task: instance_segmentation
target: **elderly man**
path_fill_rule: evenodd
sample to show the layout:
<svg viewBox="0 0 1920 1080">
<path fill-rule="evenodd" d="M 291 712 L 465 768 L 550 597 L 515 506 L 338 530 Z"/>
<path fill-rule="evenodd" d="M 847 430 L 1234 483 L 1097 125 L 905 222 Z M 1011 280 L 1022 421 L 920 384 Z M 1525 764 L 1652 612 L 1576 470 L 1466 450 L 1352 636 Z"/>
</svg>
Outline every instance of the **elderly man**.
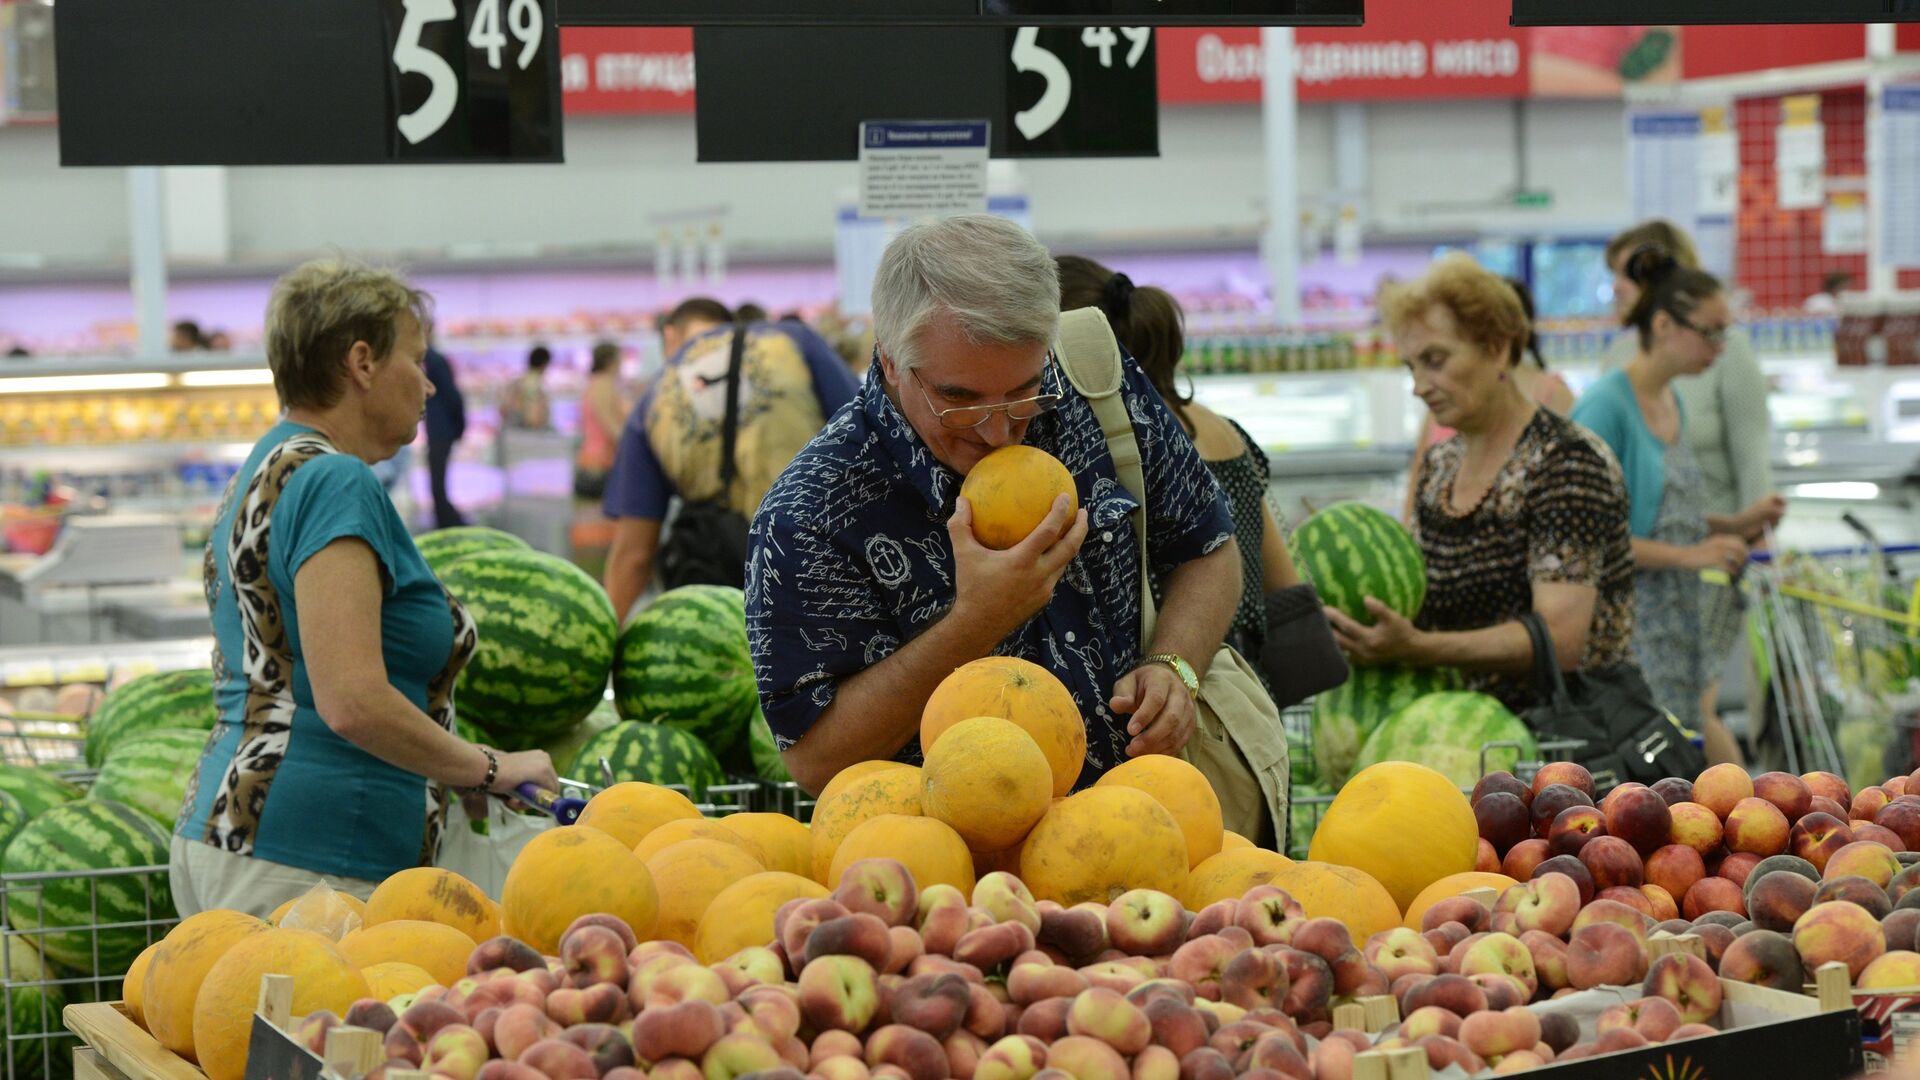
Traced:
<svg viewBox="0 0 1920 1080">
<path fill-rule="evenodd" d="M 1088 725 L 1088 753 L 1079 786 L 1140 753 L 1178 753 L 1194 728 L 1197 678 L 1220 644 L 1241 592 L 1239 560 L 1225 498 L 1177 422 L 1133 360 L 1125 358 L 1123 395 L 1143 454 L 1150 560 L 1163 597 L 1151 647 L 1141 655 L 1140 557 L 1130 519 L 1138 497 L 1121 487 L 1099 423 L 1051 354 L 1060 316 L 1056 267 L 1048 251 L 1017 225 L 989 215 L 967 215 L 910 227 L 887 246 L 872 288 L 876 353 L 859 394 L 786 469 L 762 503 L 753 523 L 747 582 L 748 629 L 764 711 L 794 778 L 815 793 L 844 766 L 874 758 L 918 759 L 917 731 L 924 704 L 943 678 L 964 663 L 992 654 L 1020 655 L 1053 671 L 1073 694 Z M 1064 495 L 1030 536 L 1007 551 L 988 550 L 973 536 L 970 508 L 957 495 L 963 476 L 991 450 L 1019 442 L 1053 453 L 1075 477 L 1081 509 L 1070 517 Z"/>
</svg>

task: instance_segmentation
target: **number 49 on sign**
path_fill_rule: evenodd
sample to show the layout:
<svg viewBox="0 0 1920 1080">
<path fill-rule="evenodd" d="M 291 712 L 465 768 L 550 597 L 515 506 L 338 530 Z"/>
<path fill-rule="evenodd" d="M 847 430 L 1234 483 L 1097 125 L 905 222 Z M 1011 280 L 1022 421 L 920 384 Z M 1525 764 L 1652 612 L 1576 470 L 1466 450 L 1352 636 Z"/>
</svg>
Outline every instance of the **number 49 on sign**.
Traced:
<svg viewBox="0 0 1920 1080">
<path fill-rule="evenodd" d="M 458 104 L 462 85 L 452 59 L 427 44 L 429 30 L 441 23 L 460 20 L 462 6 L 469 8 L 465 39 L 466 47 L 485 56 L 486 67 L 499 72 L 505 61 L 503 53 L 512 41 L 520 45 L 512 63 L 525 72 L 540 54 L 547 20 L 539 0 L 468 0 L 464 5 L 452 0 L 402 0 L 403 18 L 391 58 L 400 75 L 423 75 L 429 82 L 429 94 L 419 106 L 396 119 L 397 130 L 411 144 L 417 145 L 439 133 L 451 119 Z"/>
</svg>

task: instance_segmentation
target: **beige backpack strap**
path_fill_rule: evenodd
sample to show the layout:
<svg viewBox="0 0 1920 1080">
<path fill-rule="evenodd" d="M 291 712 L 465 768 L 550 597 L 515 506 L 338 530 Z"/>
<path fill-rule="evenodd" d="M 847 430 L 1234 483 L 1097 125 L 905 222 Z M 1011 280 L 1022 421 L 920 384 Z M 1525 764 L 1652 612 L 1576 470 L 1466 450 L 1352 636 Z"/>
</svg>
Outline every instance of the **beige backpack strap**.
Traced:
<svg viewBox="0 0 1920 1080">
<path fill-rule="evenodd" d="M 1146 493 L 1140 450 L 1133 423 L 1119 390 L 1125 378 L 1118 345 L 1105 313 L 1096 306 L 1062 313 L 1055 356 L 1072 387 L 1089 403 L 1103 430 L 1120 484 L 1133 494 L 1140 507 L 1130 516 L 1141 556 L 1142 648 L 1147 649 L 1156 615 L 1147 572 Z"/>
</svg>

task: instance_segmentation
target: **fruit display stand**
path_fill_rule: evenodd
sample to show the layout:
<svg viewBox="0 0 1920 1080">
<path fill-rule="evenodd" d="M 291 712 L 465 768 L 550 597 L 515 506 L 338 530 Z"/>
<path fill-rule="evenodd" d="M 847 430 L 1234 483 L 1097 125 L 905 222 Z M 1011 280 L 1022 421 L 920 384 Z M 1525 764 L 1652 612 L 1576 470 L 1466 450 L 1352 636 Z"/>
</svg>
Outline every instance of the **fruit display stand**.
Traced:
<svg viewBox="0 0 1920 1080">
<path fill-rule="evenodd" d="M 64 1022 L 68 1030 L 84 1044 L 73 1049 L 75 1080 L 204 1080 L 206 1075 L 191 1063 L 168 1050 L 137 1024 L 128 1013 L 123 1001 L 68 1005 L 64 1011 Z"/>
</svg>

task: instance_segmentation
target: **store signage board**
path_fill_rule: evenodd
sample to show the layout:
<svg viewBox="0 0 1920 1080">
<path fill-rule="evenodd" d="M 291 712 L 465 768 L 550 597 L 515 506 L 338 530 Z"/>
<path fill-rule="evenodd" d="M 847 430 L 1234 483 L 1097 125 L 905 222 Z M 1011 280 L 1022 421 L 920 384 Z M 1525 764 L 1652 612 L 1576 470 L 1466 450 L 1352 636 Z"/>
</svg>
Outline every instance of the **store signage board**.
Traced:
<svg viewBox="0 0 1920 1080">
<path fill-rule="evenodd" d="M 1920 0 L 1513 0 L 1513 26 L 1677 25 L 1758 25 L 1788 23 L 1854 23 L 1920 21 Z"/>
<path fill-rule="evenodd" d="M 1880 217 L 1880 250 L 1885 261 L 1897 267 L 1920 268 L 1920 85 L 1896 85 L 1884 89 L 1876 141 L 1881 149 L 1878 160 L 1883 205 Z"/>
<path fill-rule="evenodd" d="M 916 218 L 984 212 L 988 201 L 989 123 L 984 120 L 862 122 L 859 132 L 859 216 L 869 218 Z"/>
<path fill-rule="evenodd" d="M 990 157 L 1158 156 L 1157 67 L 1150 28 L 842 27 L 700 27 L 693 36 L 700 83 L 696 116 L 698 159 L 703 162 L 855 160 L 861 151 L 860 124 L 886 117 L 987 117 Z M 781 123 L 765 124 L 770 95 L 778 95 Z"/>
<path fill-rule="evenodd" d="M 1629 192 L 1635 220 L 1664 219 L 1680 223 L 1692 223 L 1698 214 L 1702 118 L 1698 112 L 1640 112 L 1628 116 Z"/>
<path fill-rule="evenodd" d="M 200 165 L 554 162 L 562 160 L 559 37 L 554 0 L 173 0 L 85 0 L 56 7 L 61 152 L 64 165 Z"/>
<path fill-rule="evenodd" d="M 1364 0 L 568 0 L 562 11 L 566 25 L 623 26 L 653 25 L 736 26 L 1091 26 L 1123 24 L 1157 26 L 1360 26 L 1364 17 Z"/>
</svg>

